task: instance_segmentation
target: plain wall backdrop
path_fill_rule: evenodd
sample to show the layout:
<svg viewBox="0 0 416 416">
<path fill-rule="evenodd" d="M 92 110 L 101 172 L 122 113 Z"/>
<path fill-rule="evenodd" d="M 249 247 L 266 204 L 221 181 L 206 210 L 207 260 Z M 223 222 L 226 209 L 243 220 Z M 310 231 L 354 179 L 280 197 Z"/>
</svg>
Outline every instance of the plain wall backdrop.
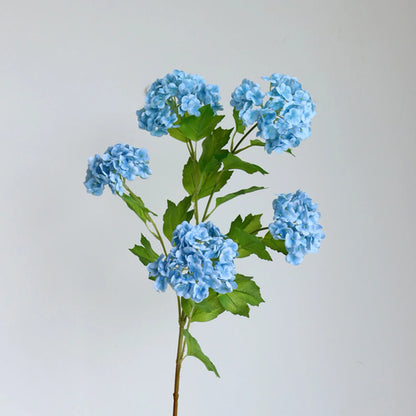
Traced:
<svg viewBox="0 0 416 416">
<path fill-rule="evenodd" d="M 229 125 L 231 121 L 230 94 L 244 77 L 263 84 L 261 76 L 277 72 L 297 76 L 317 104 L 317 115 L 312 122 L 312 135 L 295 150 L 296 158 L 283 154 L 268 154 L 257 148 L 246 155 L 271 173 L 266 177 L 237 173 L 228 191 L 257 184 L 269 189 L 235 201 L 211 219 L 224 230 L 237 213 L 264 212 L 264 223 L 272 219 L 271 201 L 276 193 L 304 190 L 319 204 L 326 237 L 318 254 L 308 255 L 299 267 L 287 264 L 281 255 L 273 263 L 251 258 L 238 261 L 239 270 L 256 277 L 266 303 L 252 310 L 251 319 L 225 315 L 210 323 L 192 325 L 191 330 L 221 373 L 221 380 L 205 370 L 200 362 L 190 357 L 184 363 L 180 396 L 180 415 L 383 416 L 416 414 L 416 368 L 414 239 L 415 228 L 415 3 L 411 1 L 328 0 L 270 1 L 58 1 L 0 1 L 0 128 L 2 163 L 0 211 L 0 415 L 10 416 L 170 415 L 177 333 L 176 303 L 172 291 L 156 293 L 142 265 L 127 249 L 137 243 L 142 226 L 120 200 L 107 191 L 100 199 L 87 194 L 83 185 L 88 157 L 122 141 L 149 150 L 153 175 L 147 181 L 137 180 L 132 186 L 152 208 L 163 214 L 167 198 L 177 201 L 184 196 L 179 177 L 186 156 L 183 144 L 167 137 L 156 138 L 138 128 L 135 111 L 143 105 L 145 87 L 175 68 L 202 75 L 209 83 L 218 84 Z"/>
</svg>

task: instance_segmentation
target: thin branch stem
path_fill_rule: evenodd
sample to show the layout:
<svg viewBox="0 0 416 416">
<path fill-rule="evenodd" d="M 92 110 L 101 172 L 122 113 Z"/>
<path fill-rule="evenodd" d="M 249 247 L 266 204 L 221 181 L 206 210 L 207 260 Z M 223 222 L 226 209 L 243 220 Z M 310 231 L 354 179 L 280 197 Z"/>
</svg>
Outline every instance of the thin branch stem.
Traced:
<svg viewBox="0 0 416 416">
<path fill-rule="evenodd" d="M 236 145 L 231 151 L 234 154 L 240 145 L 249 134 L 256 128 L 258 124 L 256 122 L 242 137 Z"/>
<path fill-rule="evenodd" d="M 156 232 L 154 232 L 150 229 L 145 221 L 144 222 L 146 227 L 151 234 L 159 241 L 164 252 L 165 256 L 167 256 L 167 251 L 162 237 L 156 224 L 149 213 L 148 218 L 148 219 L 153 226 L 155 231 Z M 142 202 L 134 192 L 126 185 L 125 181 L 124 180 L 123 184 L 125 188 L 135 200 L 141 204 L 142 204 Z"/>
<path fill-rule="evenodd" d="M 195 150 L 192 145 L 192 144 L 189 140 L 188 142 L 186 142 L 191 158 L 193 162 L 194 176 L 194 208 L 194 212 L 196 223 L 197 225 L 199 222 L 198 199 L 199 187 L 199 181 L 197 169 L 197 143 L 195 143 Z"/>
<path fill-rule="evenodd" d="M 173 416 L 177 416 L 178 414 L 179 387 L 180 379 L 181 364 L 183 359 L 184 345 L 184 341 L 183 332 L 186 320 L 186 315 L 185 317 L 182 311 L 181 304 L 179 296 L 177 296 L 178 308 L 178 317 L 179 329 L 177 350 L 175 372 L 175 377 L 173 399 Z"/>
</svg>

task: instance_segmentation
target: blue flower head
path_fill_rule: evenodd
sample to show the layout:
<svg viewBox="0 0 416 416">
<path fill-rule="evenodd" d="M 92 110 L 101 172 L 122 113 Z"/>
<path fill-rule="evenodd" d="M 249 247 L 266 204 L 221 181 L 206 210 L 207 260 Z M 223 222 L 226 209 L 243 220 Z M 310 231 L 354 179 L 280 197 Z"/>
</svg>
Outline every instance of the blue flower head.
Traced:
<svg viewBox="0 0 416 416">
<path fill-rule="evenodd" d="M 279 153 L 298 146 L 301 142 L 310 136 L 311 132 L 310 125 L 315 112 L 315 105 L 312 101 L 309 93 L 304 90 L 296 78 L 276 73 L 262 79 L 270 82 L 270 90 L 265 95 L 261 90 L 259 85 L 245 78 L 240 85 L 234 90 L 230 104 L 239 112 L 239 116 L 246 126 L 258 123 L 258 136 L 265 139 L 265 150 L 269 153 L 274 151 Z M 266 102 L 262 102 L 266 96 Z"/>
<path fill-rule="evenodd" d="M 325 236 L 322 230 L 322 226 L 318 224 L 320 214 L 317 210 L 317 206 L 306 193 L 299 190 L 295 193 L 281 194 L 273 201 L 274 216 L 274 220 L 269 226 L 269 230 L 275 240 L 285 240 L 285 246 L 288 252 L 286 258 L 287 262 L 297 265 L 301 263 L 305 254 L 317 252 L 320 247 L 321 241 Z"/>
<path fill-rule="evenodd" d="M 162 136 L 168 134 L 168 129 L 174 127 L 178 117 L 186 114 L 200 116 L 199 109 L 205 105 L 210 105 L 215 113 L 223 108 L 219 103 L 219 87 L 215 85 L 206 84 L 205 80 L 199 75 L 189 74 L 175 69 L 171 74 L 167 74 L 164 78 L 156 80 L 151 86 L 145 97 L 145 106 L 136 112 L 138 119 L 139 128 L 149 131 L 154 136 Z"/>
<path fill-rule="evenodd" d="M 268 77 L 262 77 L 266 80 L 270 82 L 270 90 L 267 94 L 268 99 L 262 109 L 262 113 L 259 118 L 258 123 L 259 131 L 257 135 L 266 140 L 265 148 L 268 153 L 275 151 L 279 153 L 298 146 L 301 142 L 311 135 L 311 131 L 310 127 L 312 118 L 316 114 L 315 107 L 308 92 L 302 89 L 301 85 L 296 78 L 285 75 L 275 73 Z M 274 111 L 274 117 L 270 116 Z"/>
<path fill-rule="evenodd" d="M 172 243 L 172 248 L 167 256 L 162 255 L 154 262 L 147 266 L 150 276 L 155 277 L 155 288 L 159 291 L 165 291 L 168 284 L 175 290 L 178 296 L 192 299 L 196 302 L 200 302 L 208 296 L 210 288 L 219 293 L 229 293 L 237 287 L 234 281 L 235 275 L 234 258 L 238 255 L 237 250 L 238 246 L 233 240 L 226 238 L 214 224 L 207 222 L 193 225 L 185 221 L 177 226 L 173 234 Z"/>
<path fill-rule="evenodd" d="M 104 153 L 102 157 L 97 154 L 93 157 L 89 157 L 86 178 L 84 183 L 88 192 L 98 196 L 102 194 L 105 185 L 109 186 L 113 194 L 117 193 L 122 196 L 125 191 L 123 184 L 123 180 L 134 180 L 137 175 L 144 179 L 148 177 L 151 173 L 149 166 L 149 157 L 146 149 L 140 149 L 121 143 L 109 147 Z"/>
<path fill-rule="evenodd" d="M 250 125 L 257 121 L 258 115 L 258 110 L 255 109 L 254 106 L 261 106 L 265 95 L 261 90 L 259 85 L 247 79 L 244 79 L 241 84 L 241 85 L 236 88 L 232 94 L 232 98 L 230 103 L 239 113 L 240 118 L 246 126 Z"/>
</svg>

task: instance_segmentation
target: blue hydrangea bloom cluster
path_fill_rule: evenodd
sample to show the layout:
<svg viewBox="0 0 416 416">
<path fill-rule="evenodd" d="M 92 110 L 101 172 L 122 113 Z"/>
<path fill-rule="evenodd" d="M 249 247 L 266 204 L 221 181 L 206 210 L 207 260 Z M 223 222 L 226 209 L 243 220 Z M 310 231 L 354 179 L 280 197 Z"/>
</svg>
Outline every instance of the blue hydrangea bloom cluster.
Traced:
<svg viewBox="0 0 416 416">
<path fill-rule="evenodd" d="M 308 92 L 304 90 L 296 78 L 276 73 L 262 78 L 270 82 L 270 90 L 264 95 L 268 98 L 264 104 L 257 84 L 247 80 L 243 80 L 242 84 L 233 91 L 231 104 L 239 113 L 240 117 L 246 126 L 258 122 L 258 136 L 265 139 L 265 148 L 268 153 L 274 151 L 279 153 L 298 146 L 301 142 L 311 135 L 311 120 L 316 113 L 314 104 Z"/>
<path fill-rule="evenodd" d="M 274 239 L 279 240 L 284 240 L 288 253 L 286 257 L 287 262 L 297 265 L 301 263 L 305 254 L 317 252 L 320 247 L 321 241 L 325 236 L 322 230 L 322 226 L 317 223 L 321 215 L 317 210 L 318 206 L 311 199 L 306 193 L 299 190 L 294 193 L 281 194 L 273 201 L 274 217 L 274 221 L 269 225 L 269 229 Z"/>
<path fill-rule="evenodd" d="M 122 179 L 134 180 L 137 175 L 144 179 L 152 173 L 149 167 L 149 157 L 146 149 L 135 148 L 129 145 L 121 143 L 109 147 L 104 153 L 102 157 L 98 154 L 88 159 L 88 167 L 86 177 L 84 184 L 88 192 L 94 195 L 98 196 L 102 194 L 105 185 L 109 186 L 113 194 L 117 193 L 122 196 L 125 191 Z"/>
<path fill-rule="evenodd" d="M 265 95 L 261 90 L 261 86 L 247 79 L 244 79 L 241 84 L 241 85 L 236 88 L 232 94 L 232 98 L 230 104 L 239 112 L 239 116 L 242 120 L 245 126 L 251 125 L 259 119 L 260 110 L 255 108 L 255 106 L 261 106 Z"/>
<path fill-rule="evenodd" d="M 156 277 L 154 285 L 157 291 L 165 291 L 168 284 L 176 291 L 177 295 L 187 299 L 191 298 L 198 303 L 208 297 L 210 288 L 219 293 L 229 293 L 237 287 L 234 281 L 235 275 L 234 259 L 238 254 L 237 250 L 238 246 L 233 240 L 225 237 L 213 223 L 207 222 L 193 225 L 185 221 L 178 225 L 173 233 L 172 248 L 167 256 L 162 255 L 154 262 L 147 266 L 150 276 Z"/>
<path fill-rule="evenodd" d="M 168 129 L 175 127 L 174 124 L 178 119 L 178 115 L 183 116 L 186 114 L 200 116 L 199 109 L 205 105 L 210 105 L 215 113 L 223 107 L 219 104 L 219 87 L 216 85 L 206 84 L 205 80 L 199 75 L 189 74 L 175 69 L 171 74 L 167 74 L 164 78 L 156 80 L 151 86 L 145 98 L 145 106 L 136 112 L 138 119 L 139 127 L 150 132 L 154 136 L 162 136 L 168 134 Z"/>
</svg>

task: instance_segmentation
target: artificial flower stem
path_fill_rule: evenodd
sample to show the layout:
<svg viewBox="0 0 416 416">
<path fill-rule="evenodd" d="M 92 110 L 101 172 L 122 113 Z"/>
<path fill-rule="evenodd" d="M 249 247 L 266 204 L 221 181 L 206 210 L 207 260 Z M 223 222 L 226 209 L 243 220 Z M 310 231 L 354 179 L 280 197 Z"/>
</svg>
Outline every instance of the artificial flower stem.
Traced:
<svg viewBox="0 0 416 416">
<path fill-rule="evenodd" d="M 186 321 L 186 316 L 182 313 L 180 299 L 177 295 L 178 307 L 178 317 L 179 327 L 178 342 L 176 359 L 175 374 L 174 390 L 173 397 L 173 416 L 177 416 L 178 414 L 179 385 L 180 381 L 180 377 L 181 365 L 183 360 L 184 348 L 184 338 L 183 333 Z"/>
<path fill-rule="evenodd" d="M 197 143 L 195 143 L 195 151 L 193 148 L 192 144 L 189 140 L 186 145 L 189 145 L 188 149 L 190 152 L 191 157 L 193 162 L 194 176 L 194 212 L 196 224 L 199 224 L 198 200 L 198 196 L 199 190 L 198 182 L 197 165 L 196 167 L 197 162 L 197 158 L 196 149 Z"/>
<path fill-rule="evenodd" d="M 233 134 L 231 141 L 230 150 L 232 151 L 234 144 L 234 139 L 237 133 L 237 127 L 236 127 Z"/>
<path fill-rule="evenodd" d="M 257 229 L 251 232 L 250 234 L 256 234 L 260 231 L 269 230 L 269 227 L 264 227 Z"/>
<path fill-rule="evenodd" d="M 238 150 L 233 153 L 236 154 L 237 154 L 244 151 L 245 150 L 252 147 L 254 147 L 257 145 L 253 145 L 251 144 Z"/>
<path fill-rule="evenodd" d="M 208 210 L 217 186 L 221 178 L 224 171 L 223 169 L 219 174 L 214 185 L 208 200 L 203 216 L 202 221 L 205 221 L 212 213 L 215 209 L 215 207 L 208 215 Z"/>
<path fill-rule="evenodd" d="M 154 228 L 156 233 L 152 232 L 149 228 L 147 224 L 145 222 L 146 227 L 149 231 L 160 243 L 164 252 L 165 256 L 167 256 L 167 251 L 163 241 L 163 239 L 160 233 L 156 224 L 149 214 L 148 219 L 150 221 Z M 139 198 L 134 193 L 124 182 L 123 185 L 133 198 L 140 202 Z"/>
<path fill-rule="evenodd" d="M 234 154 L 240 145 L 249 134 L 257 127 L 257 123 L 255 123 L 242 137 L 236 145 L 231 151 Z"/>
</svg>

